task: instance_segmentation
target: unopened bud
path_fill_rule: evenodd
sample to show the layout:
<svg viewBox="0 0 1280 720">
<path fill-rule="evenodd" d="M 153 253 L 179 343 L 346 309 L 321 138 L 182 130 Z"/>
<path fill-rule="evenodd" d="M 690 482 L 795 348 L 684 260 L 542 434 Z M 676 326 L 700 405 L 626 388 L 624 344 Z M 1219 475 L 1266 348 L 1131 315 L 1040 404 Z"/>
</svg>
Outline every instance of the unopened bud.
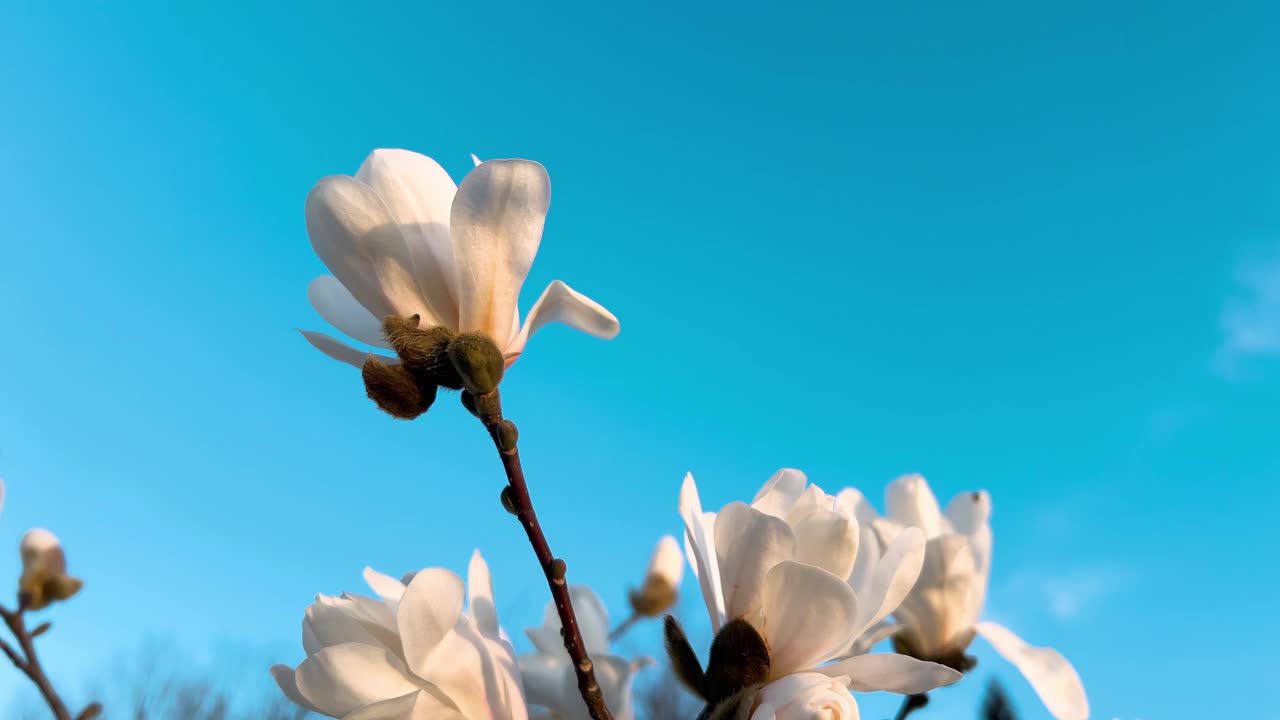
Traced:
<svg viewBox="0 0 1280 720">
<path fill-rule="evenodd" d="M 464 333 L 453 338 L 448 347 L 449 358 L 461 379 L 464 387 L 474 395 L 479 396 L 492 392 L 497 389 L 505 370 L 505 359 L 501 351 L 492 339 L 481 333 Z"/>
<path fill-rule="evenodd" d="M 81 711 L 76 720 L 91 720 L 102 715 L 103 707 L 100 703 L 94 702 L 96 703 L 92 703 Z"/>
<path fill-rule="evenodd" d="M 53 533 L 43 529 L 33 529 L 26 533 L 20 543 L 20 552 L 24 570 L 19 580 L 19 602 L 28 610 L 40 610 L 54 602 L 66 600 L 75 595 L 82 587 L 82 580 L 66 575 L 66 564 L 65 555 L 58 539 Z"/>
<path fill-rule="evenodd" d="M 30 636 L 33 638 L 39 637 L 47 632 L 51 629 L 51 622 L 43 622 L 31 631 Z"/>
<path fill-rule="evenodd" d="M 564 583 L 567 570 L 567 566 L 564 560 L 559 558 L 554 558 L 551 564 L 551 578 L 558 584 L 562 584 Z"/>
<path fill-rule="evenodd" d="M 465 390 L 461 394 L 462 405 L 473 415 L 485 422 L 492 418 L 497 418 L 501 416 L 501 407 L 500 394 L 496 391 L 477 396 Z"/>
<path fill-rule="evenodd" d="M 507 452 L 516 451 L 518 439 L 518 430 L 513 422 L 504 419 L 495 426 L 495 438 L 500 450 Z"/>
<path fill-rule="evenodd" d="M 518 510 L 517 510 L 514 498 L 514 492 L 510 486 L 505 486 L 502 490 L 500 496 L 501 502 L 503 506 L 508 512 L 514 516 L 518 516 Z"/>
<path fill-rule="evenodd" d="M 414 419 L 427 411 L 436 398 L 437 390 L 435 386 L 421 383 L 402 365 L 387 365 L 371 355 L 366 361 L 362 369 L 362 373 L 367 395 L 385 412 L 399 419 Z"/>
<path fill-rule="evenodd" d="M 629 596 L 630 603 L 635 614 L 642 617 L 657 617 L 661 615 L 677 601 L 677 591 L 683 572 L 684 558 L 678 543 L 673 536 L 663 536 L 654 549 L 643 584 L 639 589 L 630 591 Z"/>
</svg>

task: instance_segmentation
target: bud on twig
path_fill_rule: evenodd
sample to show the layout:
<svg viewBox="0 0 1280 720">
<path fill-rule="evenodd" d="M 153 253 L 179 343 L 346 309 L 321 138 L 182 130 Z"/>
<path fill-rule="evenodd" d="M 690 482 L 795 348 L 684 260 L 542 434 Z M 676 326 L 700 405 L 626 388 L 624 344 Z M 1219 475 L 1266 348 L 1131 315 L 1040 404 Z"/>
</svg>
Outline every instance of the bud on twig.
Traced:
<svg viewBox="0 0 1280 720">
<path fill-rule="evenodd" d="M 461 379 L 464 388 L 473 395 L 478 397 L 496 390 L 503 376 L 505 369 L 505 358 L 493 340 L 481 333 L 464 333 L 453 338 L 448 347 L 449 358 Z"/>
<path fill-rule="evenodd" d="M 419 327 L 420 319 L 416 314 L 407 318 L 388 316 L 383 321 L 384 335 L 395 350 L 405 367 L 418 378 L 421 384 L 437 385 L 455 390 L 462 388 L 462 382 L 448 357 L 448 345 L 456 335 L 446 327 L 438 326 L 424 329 Z"/>
<path fill-rule="evenodd" d="M 21 608 L 31 610 L 40 610 L 52 603 L 69 599 L 81 589 L 82 581 L 66 574 L 66 559 L 58 538 L 53 533 L 43 529 L 33 529 L 26 533 L 20 543 L 20 552 L 23 565 L 23 572 L 19 580 L 19 597 Z"/>
</svg>

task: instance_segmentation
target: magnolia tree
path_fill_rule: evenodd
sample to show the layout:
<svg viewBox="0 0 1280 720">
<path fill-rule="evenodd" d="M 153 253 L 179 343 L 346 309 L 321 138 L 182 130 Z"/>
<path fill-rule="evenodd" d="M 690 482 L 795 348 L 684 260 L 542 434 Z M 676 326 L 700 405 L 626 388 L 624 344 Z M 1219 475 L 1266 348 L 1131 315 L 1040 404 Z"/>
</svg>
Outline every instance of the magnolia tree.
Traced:
<svg viewBox="0 0 1280 720">
<path fill-rule="evenodd" d="M 381 351 L 367 352 L 321 332 L 302 332 L 320 352 L 360 370 L 366 394 L 379 408 L 397 419 L 412 420 L 428 411 L 443 391 L 454 391 L 491 438 L 505 475 L 500 501 L 523 527 L 550 594 L 542 626 L 525 630 L 534 652 L 518 656 L 497 615 L 491 571 L 479 551 L 472 555 L 466 579 L 432 566 L 397 577 L 365 568 L 370 594 L 321 595 L 303 614 L 301 664 L 270 668 L 283 694 L 303 709 L 346 720 L 631 720 L 636 714 L 632 680 L 651 660 L 618 656 L 609 644 L 642 619 L 663 617 L 675 602 L 686 561 L 700 589 L 713 633 L 709 647 L 695 648 L 678 622 L 668 614 L 661 626 L 671 673 L 703 706 L 697 720 L 857 720 L 855 692 L 886 691 L 904 695 L 898 720 L 927 705 L 930 691 L 961 681 L 975 664 L 967 649 L 979 634 L 1024 674 L 1054 718 L 1084 720 L 1089 714 L 1084 690 L 1073 667 L 1055 650 L 1030 646 L 1001 625 L 980 621 L 992 561 L 991 500 L 985 492 L 962 493 L 942 509 L 922 476 L 907 476 L 890 483 L 883 517 L 856 488 L 829 494 L 794 469 L 779 470 L 750 500 L 705 511 L 691 474 L 671 499 L 684 525 L 684 539 L 661 538 L 642 582 L 630 593 L 630 614 L 612 630 L 605 607 L 591 588 L 568 584 L 565 561 L 551 549 L 539 523 L 519 456 L 517 427 L 505 414 L 499 391 L 506 369 L 522 355 L 532 334 L 555 321 L 608 340 L 620 331 L 611 312 L 558 280 L 549 284 L 522 322 L 516 300 L 538 249 L 550 199 L 550 179 L 541 164 L 521 159 L 479 161 L 458 186 L 434 159 L 404 150 L 375 150 L 353 176 L 334 175 L 320 180 L 307 197 L 305 218 L 313 249 L 332 273 L 312 281 L 307 294 L 316 311 L 342 334 Z M 27 564 L 41 580 L 24 581 L 18 612 L 3 611 L 27 655 L 3 649 L 43 690 L 59 720 L 69 717 L 47 685 L 22 624 L 22 614 L 75 592 L 61 559 L 36 561 Z M 30 542 L 46 559 L 57 541 L 45 533 Z M 894 652 L 871 652 L 889 638 Z"/>
</svg>

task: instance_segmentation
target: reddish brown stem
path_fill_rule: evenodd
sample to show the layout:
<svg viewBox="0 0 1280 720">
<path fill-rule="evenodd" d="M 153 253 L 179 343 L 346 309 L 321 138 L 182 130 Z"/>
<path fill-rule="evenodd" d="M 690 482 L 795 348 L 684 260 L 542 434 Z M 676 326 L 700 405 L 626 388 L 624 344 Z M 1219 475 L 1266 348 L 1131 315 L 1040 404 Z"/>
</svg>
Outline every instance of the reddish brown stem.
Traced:
<svg viewBox="0 0 1280 720">
<path fill-rule="evenodd" d="M 563 561 L 555 558 L 539 523 L 527 486 L 515 441 L 515 425 L 503 418 L 499 408 L 479 416 L 498 450 L 507 478 L 511 508 L 524 529 L 545 575 L 561 624 L 564 644 L 575 670 L 578 688 L 592 720 L 612 720 L 612 716 L 606 705 L 572 607 Z M 500 407 L 495 396 L 491 406 Z"/>
<path fill-rule="evenodd" d="M 20 605 L 17 611 L 11 611 L 0 606 L 0 615 L 18 642 L 22 652 L 21 655 L 6 643 L 0 640 L 0 648 L 13 664 L 34 683 L 57 720 L 72 720 L 72 715 L 54 689 L 37 657 L 32 636 L 26 628 L 24 616 L 25 609 Z"/>
<path fill-rule="evenodd" d="M 905 696 L 903 703 L 894 719 L 897 720 L 904 720 L 915 711 L 923 708 L 928 705 L 929 701 L 927 694 L 914 694 Z"/>
</svg>

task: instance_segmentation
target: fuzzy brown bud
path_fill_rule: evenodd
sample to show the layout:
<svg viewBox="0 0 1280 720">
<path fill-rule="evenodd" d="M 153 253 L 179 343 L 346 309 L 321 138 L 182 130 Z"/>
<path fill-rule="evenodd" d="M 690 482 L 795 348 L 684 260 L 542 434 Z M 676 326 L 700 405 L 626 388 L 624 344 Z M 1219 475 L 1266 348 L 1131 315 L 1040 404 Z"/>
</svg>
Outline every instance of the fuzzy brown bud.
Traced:
<svg viewBox="0 0 1280 720">
<path fill-rule="evenodd" d="M 638 616 L 651 618 L 660 616 L 677 601 L 677 590 L 661 577 L 650 575 L 640 588 L 631 590 L 628 595 L 633 612 Z"/>
<path fill-rule="evenodd" d="M 94 702 L 83 709 L 76 719 L 77 720 L 92 720 L 101 716 L 103 711 L 103 707 L 100 703 Z"/>
<path fill-rule="evenodd" d="M 743 689 L 764 683 L 769 678 L 770 660 L 766 643 L 754 626 L 745 619 L 739 618 L 726 623 L 717 634 L 710 650 L 704 686 L 707 703 L 716 704 L 728 699 Z"/>
<path fill-rule="evenodd" d="M 387 316 L 383 322 L 384 335 L 395 350 L 405 367 L 418 378 L 421 384 L 437 385 L 451 389 L 461 389 L 462 382 L 448 357 L 448 347 L 455 334 L 446 327 L 440 326 L 425 328 L 419 327 L 420 320 L 416 314 L 407 318 L 396 316 Z"/>
<path fill-rule="evenodd" d="M 479 396 L 492 392 L 497 389 L 505 370 L 505 360 L 501 351 L 491 338 L 481 333 L 464 333 L 454 337 L 448 346 L 449 357 L 465 388 L 474 395 Z"/>
<path fill-rule="evenodd" d="M 402 365 L 388 365 L 371 356 L 362 367 L 362 374 L 367 394 L 381 409 L 394 417 L 402 419 L 414 419 L 427 411 L 436 398 L 437 390 L 434 385 L 421 383 Z"/>
<path fill-rule="evenodd" d="M 478 396 L 464 390 L 461 394 L 462 405 L 473 415 L 485 422 L 501 417 L 501 404 L 500 397 L 497 391 Z"/>
<path fill-rule="evenodd" d="M 667 615 L 664 620 L 664 645 L 675 676 L 685 687 L 696 695 L 704 698 L 705 675 L 697 656 L 678 621 L 673 616 Z"/>
</svg>

